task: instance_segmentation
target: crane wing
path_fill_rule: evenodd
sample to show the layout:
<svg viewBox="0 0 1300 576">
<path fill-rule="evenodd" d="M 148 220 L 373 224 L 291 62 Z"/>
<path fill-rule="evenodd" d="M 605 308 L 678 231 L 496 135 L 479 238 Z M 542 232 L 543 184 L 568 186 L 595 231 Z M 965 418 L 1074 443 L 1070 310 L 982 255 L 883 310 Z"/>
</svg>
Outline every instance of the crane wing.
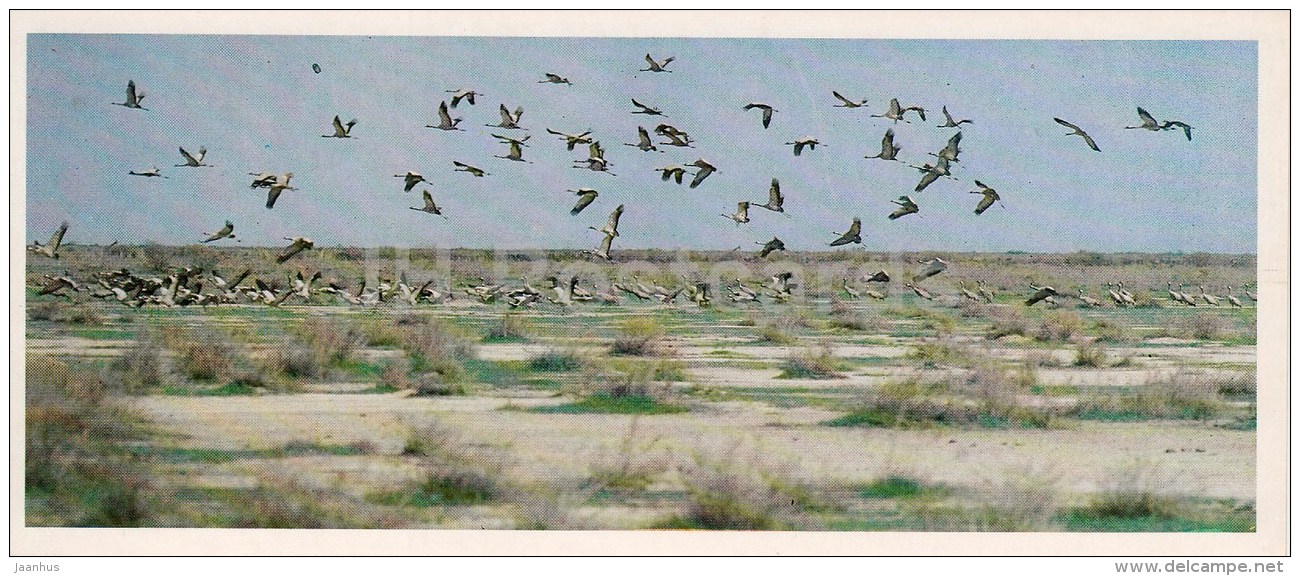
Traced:
<svg viewBox="0 0 1300 576">
<path fill-rule="evenodd" d="M 1137 110 L 1138 114 L 1142 121 L 1144 126 L 1150 125 L 1153 126 L 1157 124 L 1157 121 L 1147 111 L 1140 107 L 1138 107 Z"/>
<path fill-rule="evenodd" d="M 51 237 L 47 245 L 52 253 L 57 250 L 68 228 L 69 224 L 65 221 L 61 223 L 59 228 Z"/>
<path fill-rule="evenodd" d="M 580 198 L 573 208 L 571 210 L 571 215 L 575 215 L 579 213 L 593 202 L 599 194 L 595 191 L 588 191 L 579 193 Z"/>
</svg>

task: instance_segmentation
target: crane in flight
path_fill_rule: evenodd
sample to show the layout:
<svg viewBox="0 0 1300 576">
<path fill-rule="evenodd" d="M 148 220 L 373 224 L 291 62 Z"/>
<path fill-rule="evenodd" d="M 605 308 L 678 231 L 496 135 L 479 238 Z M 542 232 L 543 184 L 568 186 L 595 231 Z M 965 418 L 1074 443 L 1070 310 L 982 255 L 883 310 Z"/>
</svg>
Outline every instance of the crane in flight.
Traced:
<svg viewBox="0 0 1300 576">
<path fill-rule="evenodd" d="M 867 156 L 864 158 L 873 159 L 877 158 L 885 160 L 892 160 L 897 161 L 897 153 L 903 148 L 895 144 L 894 139 L 895 134 L 893 129 L 889 128 L 886 132 L 882 140 L 880 153 L 874 156 Z"/>
<path fill-rule="evenodd" d="M 126 92 L 126 99 L 124 103 L 113 102 L 112 104 L 123 106 L 129 108 L 144 110 L 149 110 L 140 106 L 140 101 L 144 99 L 145 95 L 144 90 L 138 90 L 133 80 L 129 80 Z"/>
<path fill-rule="evenodd" d="M 848 231 L 841 235 L 835 240 L 829 243 L 829 246 L 835 247 L 851 243 L 860 244 L 863 242 L 860 234 L 861 230 L 861 223 L 860 218 L 854 217 L 851 225 Z"/>
<path fill-rule="evenodd" d="M 452 118 L 449 113 L 448 106 L 446 101 L 440 102 L 438 111 L 439 121 L 439 125 L 426 125 L 425 128 L 434 128 L 449 131 L 465 131 L 462 129 L 458 128 L 458 124 L 462 121 L 462 117 Z"/>
<path fill-rule="evenodd" d="M 441 208 L 435 204 L 431 194 L 426 188 L 423 192 L 424 207 L 407 207 L 410 209 L 424 212 L 435 215 L 440 215 L 447 219 L 447 216 L 443 215 Z"/>
<path fill-rule="evenodd" d="M 672 73 L 672 70 L 667 69 L 668 64 L 675 60 L 675 57 L 669 57 L 660 62 L 656 62 L 648 52 L 645 57 L 649 67 L 645 69 L 640 69 L 637 71 L 666 72 Z"/>
<path fill-rule="evenodd" d="M 229 220 L 226 220 L 224 227 L 217 231 L 209 234 L 207 238 L 201 241 L 203 243 L 207 243 L 212 242 L 226 238 L 235 238 L 233 223 Z"/>
<path fill-rule="evenodd" d="M 212 166 L 204 163 L 203 162 L 207 152 L 206 147 L 200 147 L 197 156 L 190 153 L 180 146 L 179 151 L 185 162 L 184 164 L 177 164 L 176 167 L 210 167 Z"/>
<path fill-rule="evenodd" d="M 735 214 L 721 214 L 721 216 L 732 220 L 738 225 L 751 222 L 748 213 L 750 202 L 746 201 L 742 201 L 737 204 L 737 210 Z"/>
<path fill-rule="evenodd" d="M 907 215 L 919 212 L 919 208 L 909 196 L 904 195 L 895 200 L 889 201 L 901 207 L 892 212 L 888 217 L 892 221 Z"/>
<path fill-rule="evenodd" d="M 753 109 L 760 109 L 762 112 L 761 122 L 762 120 L 762 126 L 766 129 L 769 127 L 773 113 L 777 111 L 772 106 L 762 103 L 748 103 L 743 109 L 747 111 Z"/>
<path fill-rule="evenodd" d="M 1100 152 L 1100 150 L 1093 138 L 1082 129 L 1076 125 L 1064 120 L 1060 118 L 1054 118 L 1054 121 L 1061 125 L 1071 129 L 1074 131 L 1066 135 L 1077 135 L 1083 138 L 1089 147 L 1095 151 Z"/>
<path fill-rule="evenodd" d="M 453 94 L 451 101 L 451 107 L 455 108 L 463 98 L 465 100 L 471 105 L 475 105 L 475 98 L 484 94 L 472 90 L 460 89 L 458 90 L 448 90 L 445 92 Z"/>
<path fill-rule="evenodd" d="M 986 210 L 995 202 L 1000 201 L 1000 197 L 996 191 L 975 179 L 975 184 L 981 189 L 977 191 L 970 191 L 971 194 L 982 194 L 983 197 L 975 209 L 975 214 L 980 215 Z M 999 205 L 1005 208 L 1004 203 Z"/>
<path fill-rule="evenodd" d="M 859 101 L 850 100 L 838 92 L 836 91 L 832 91 L 832 95 L 842 103 L 834 105 L 834 107 L 857 108 L 865 106 L 867 102 L 865 98 Z"/>
<path fill-rule="evenodd" d="M 784 204 L 784 197 L 780 189 L 780 184 L 778 178 L 772 178 L 769 190 L 769 197 L 766 204 L 753 204 L 754 206 L 766 209 L 775 212 L 784 213 L 783 202 Z"/>
<path fill-rule="evenodd" d="M 938 127 L 943 128 L 959 127 L 962 123 L 969 123 L 973 124 L 973 121 L 969 119 L 963 119 L 959 121 L 955 121 L 951 114 L 947 111 L 946 105 L 942 107 L 942 112 L 945 118 L 946 122 Z"/>
<path fill-rule="evenodd" d="M 54 232 L 48 242 L 44 245 L 34 240 L 30 246 L 27 247 L 28 251 L 54 259 L 59 259 L 58 250 L 69 225 L 65 220 L 61 224 L 58 230 Z"/>
<path fill-rule="evenodd" d="M 337 115 L 333 118 L 332 123 L 334 133 L 330 134 L 322 135 L 322 137 L 333 138 L 352 138 L 350 132 L 357 122 L 357 120 L 353 119 L 347 122 L 346 124 L 342 123 L 340 117 Z"/>
</svg>

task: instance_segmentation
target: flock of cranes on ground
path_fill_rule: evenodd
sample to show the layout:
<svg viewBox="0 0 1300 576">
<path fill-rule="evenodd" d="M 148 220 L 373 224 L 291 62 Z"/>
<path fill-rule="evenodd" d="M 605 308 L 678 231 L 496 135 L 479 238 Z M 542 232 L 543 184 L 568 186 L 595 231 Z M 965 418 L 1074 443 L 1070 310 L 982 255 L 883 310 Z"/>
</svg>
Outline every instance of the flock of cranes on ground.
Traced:
<svg viewBox="0 0 1300 576">
<path fill-rule="evenodd" d="M 187 268 L 166 278 L 140 278 L 123 269 L 97 274 L 95 280 L 103 289 L 93 295 L 137 306 L 148 304 L 175 305 L 227 303 L 245 301 L 279 305 L 295 295 L 310 301 L 312 294 L 331 294 L 350 304 L 377 304 L 395 298 L 411 303 L 444 301 L 453 297 L 450 285 L 439 291 L 426 282 L 417 289 L 404 280 L 383 283 L 367 292 L 364 283 L 354 291 L 333 284 L 313 290 L 311 286 L 320 274 L 305 279 L 300 271 L 287 288 L 279 292 L 255 278 L 255 286 L 241 286 L 249 272 L 227 281 L 210 271 L 210 285 L 220 288 L 216 294 L 203 293 L 202 271 Z M 576 276 L 567 279 L 547 278 L 555 295 L 550 301 L 564 305 L 591 300 L 616 304 L 620 292 L 636 299 L 671 303 L 682 293 L 701 306 L 710 302 L 709 284 L 684 279 L 680 288 L 670 289 L 634 279 L 634 284 L 611 282 L 605 290 L 586 290 Z M 935 160 L 911 167 L 922 173 L 913 193 L 919 193 L 941 178 L 958 179 L 951 174 L 952 164 L 959 162 L 962 124 L 974 124 L 973 119 L 955 119 L 944 105 L 942 129 L 958 128 L 941 150 L 930 154 Z M 509 287 L 481 281 L 465 288 L 465 294 L 484 302 L 506 300 L 512 307 L 533 306 L 543 295 L 524 279 L 522 286 Z M 573 167 L 614 176 L 603 145 L 588 131 L 575 135 L 546 127 L 546 133 L 559 137 L 570 152 L 580 145 L 587 145 L 587 158 L 575 160 Z M 638 126 L 636 142 L 622 144 L 646 152 L 661 152 L 659 146 L 694 148 L 695 139 L 686 131 L 661 121 L 652 131 L 664 140 L 656 142 L 645 126 Z M 756 302 L 765 294 L 778 301 L 787 301 L 796 285 L 789 276 L 777 275 L 764 286 L 766 293 L 748 286 L 739 277 L 726 295 L 734 302 Z M 474 106 L 483 93 L 459 88 L 438 105 L 438 122 L 424 127 L 447 131 L 462 131 L 462 117 L 452 117 L 451 110 L 463 103 Z M 766 203 L 738 201 L 735 214 L 720 214 L 739 226 L 751 223 L 750 207 L 787 215 L 779 179 L 772 178 Z M 662 181 L 682 184 L 690 168 L 694 168 L 688 188 L 696 188 L 719 169 L 701 157 L 684 166 L 670 165 L 655 169 Z M 250 172 L 252 189 L 266 189 L 266 209 L 273 209 L 283 192 L 297 190 L 289 184 L 295 173 Z M 625 205 L 620 204 L 611 212 L 604 227 L 587 226 L 603 236 L 597 247 L 584 253 L 609 262 Z M 927 110 L 917 105 L 904 106 L 894 97 L 883 113 L 869 116 L 912 125 L 909 114 L 924 124 Z M 1139 106 L 1140 125 L 1123 127 L 1153 131 L 1182 130 L 1190 141 L 1192 127 L 1176 119 L 1160 122 Z M 945 270 L 947 263 L 937 258 L 928 261 L 906 286 L 923 299 L 934 300 L 936 295 L 919 285 L 922 280 Z M 489 133 L 508 149 L 496 158 L 522 163 L 530 135 L 518 137 Z M 524 109 L 499 105 L 500 122 L 484 126 L 505 131 L 528 131 L 521 125 Z M 894 127 L 886 129 L 879 153 L 865 158 L 901 162 Z M 82 291 L 80 285 L 66 276 L 46 276 L 40 294 L 66 294 L 65 290 Z M 353 132 L 359 121 L 334 116 L 325 138 L 357 139 Z M 854 216 L 848 230 L 827 244 L 831 247 L 862 243 L 862 220 Z M 585 187 L 569 190 L 578 199 L 569 212 L 578 216 L 601 195 L 596 188 Z M 46 245 L 33 241 L 30 252 L 55 259 L 67 226 L 65 222 Z M 281 264 L 315 245 L 308 237 L 285 237 L 290 243 L 275 260 Z M 980 199 L 974 211 L 977 216 L 1002 199 L 994 188 L 974 179 Z M 920 212 L 920 206 L 909 194 L 890 201 L 899 207 L 887 215 L 890 221 Z M 768 129 L 779 110 L 763 102 L 751 102 L 739 108 L 744 112 L 759 110 L 762 129 Z M 209 167 L 205 146 L 194 154 L 180 146 L 181 168 Z M 785 143 L 797 158 L 822 146 L 817 137 L 805 136 Z M 142 111 L 145 93 L 130 80 L 125 101 L 112 104 Z M 1051 287 L 1030 285 L 1034 292 L 1025 304 L 1054 303 L 1059 294 Z M 401 179 L 404 193 L 431 182 L 414 169 L 393 176 Z M 236 238 L 234 224 L 227 219 L 222 227 L 199 241 L 205 244 Z M 673 57 L 657 60 L 647 53 L 641 72 L 669 73 Z M 832 89 L 833 107 L 851 110 L 867 107 L 867 99 L 853 100 Z M 427 189 L 422 190 L 423 205 L 408 208 L 448 219 Z M 851 287 L 846 277 L 841 289 L 846 297 L 885 297 L 887 292 Z M 664 111 L 631 97 L 632 114 L 665 118 Z M 492 174 L 480 167 L 453 159 L 453 170 L 481 178 Z M 756 252 L 760 260 L 787 248 L 775 235 Z M 1101 151 L 1093 138 L 1079 126 L 1055 117 L 1095 151 Z M 966 289 L 963 281 L 960 285 L 963 298 L 992 302 L 992 297 L 979 280 L 979 295 Z M 1118 307 L 1135 304 L 1121 284 L 1109 294 Z M 1169 285 L 1170 300 L 1195 307 L 1197 299 Z M 568 78 L 547 72 L 537 83 L 574 85 Z M 133 176 L 167 178 L 157 167 L 127 172 Z M 1202 303 L 1217 307 L 1220 299 L 1200 287 Z M 883 270 L 865 280 L 870 283 L 887 283 L 890 277 Z M 1080 289 L 1079 299 L 1086 305 L 1101 305 Z M 1225 299 L 1234 306 L 1241 305 L 1230 289 Z"/>
</svg>

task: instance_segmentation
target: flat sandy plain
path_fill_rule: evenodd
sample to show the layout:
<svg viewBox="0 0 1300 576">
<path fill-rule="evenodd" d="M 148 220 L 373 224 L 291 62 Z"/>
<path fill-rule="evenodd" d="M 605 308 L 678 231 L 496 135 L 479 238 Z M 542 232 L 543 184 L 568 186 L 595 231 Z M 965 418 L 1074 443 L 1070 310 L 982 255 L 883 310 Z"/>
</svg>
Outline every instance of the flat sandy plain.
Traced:
<svg viewBox="0 0 1300 576">
<path fill-rule="evenodd" d="M 543 302 L 530 311 L 477 302 L 458 289 L 469 273 L 456 274 L 457 299 L 445 304 L 346 306 L 327 294 L 273 308 L 250 304 L 135 309 L 80 293 L 73 302 L 28 290 L 27 351 L 29 416 L 26 525 L 594 529 L 749 529 L 939 531 L 1254 531 L 1255 519 L 1255 308 L 1238 287 L 1245 308 L 1170 303 L 1164 280 L 1240 286 L 1254 278 L 1253 259 L 1176 260 L 1154 273 L 1142 262 L 1047 266 L 1028 256 L 1014 265 L 1065 293 L 1084 285 L 1102 308 L 1059 296 L 1060 307 L 1025 306 L 1026 284 L 987 258 L 947 254 L 951 269 L 923 283 L 940 297 L 927 302 L 900 285 L 913 264 L 885 264 L 895 277 L 884 300 L 848 298 L 835 277 L 806 278 L 790 303 L 732 304 L 715 287 L 712 306 L 623 301 L 615 307 L 586 302 L 569 308 Z M 40 274 L 78 268 L 91 260 L 72 246 L 63 262 L 30 262 L 29 284 L 39 284 Z M 986 279 L 997 294 L 993 303 L 965 301 L 956 282 Z M 74 416 L 111 412 L 130 430 L 49 415 L 50 401 Z M 1101 284 L 1123 278 L 1141 307 L 1115 308 Z M 321 255 L 288 266 L 346 276 Z M 618 339 L 645 341 L 641 354 L 615 354 Z M 122 264 L 145 275 L 148 257 L 127 253 Z M 36 394 L 33 368 L 58 376 Z M 234 255 L 213 251 L 223 272 L 239 266 Z M 673 274 L 641 276 L 672 286 Z M 285 350 L 308 357 L 297 368 Z M 81 443 L 77 432 L 103 441 Z"/>
</svg>

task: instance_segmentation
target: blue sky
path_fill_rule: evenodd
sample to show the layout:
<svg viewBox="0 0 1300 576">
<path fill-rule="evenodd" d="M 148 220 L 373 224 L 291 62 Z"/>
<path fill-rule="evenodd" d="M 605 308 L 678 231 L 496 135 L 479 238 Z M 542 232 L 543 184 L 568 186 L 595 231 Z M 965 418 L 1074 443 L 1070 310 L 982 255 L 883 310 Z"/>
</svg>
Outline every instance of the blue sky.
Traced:
<svg viewBox="0 0 1300 576">
<path fill-rule="evenodd" d="M 46 237 L 63 219 L 71 222 L 67 242 L 191 244 L 231 219 L 243 245 L 283 245 L 282 236 L 309 236 L 321 245 L 553 248 L 594 248 L 605 219 L 617 204 L 627 205 L 614 248 L 728 249 L 780 236 L 792 250 L 821 250 L 857 216 L 863 219 L 864 246 L 871 250 L 1256 252 L 1257 56 L 1255 42 L 1191 41 L 1017 41 L 114 35 L 32 35 L 28 37 L 27 226 L 29 239 Z M 962 155 L 953 176 L 913 194 L 920 173 L 903 163 L 870 160 L 887 128 L 894 127 L 907 164 L 928 162 L 956 130 L 939 128 L 942 106 L 975 124 L 963 125 Z M 491 137 L 501 103 L 522 108 L 529 165 L 498 159 L 507 149 Z M 569 151 L 546 128 L 575 133 L 589 130 L 605 146 L 614 176 L 571 168 L 586 150 Z M 651 128 L 663 120 L 694 136 L 695 148 L 632 149 L 638 125 Z M 720 169 L 695 190 L 660 181 L 654 168 L 705 159 Z M 756 208 L 741 227 L 721 217 L 742 200 L 765 201 L 770 179 L 780 178 L 789 217 Z M 483 92 L 476 106 L 460 105 L 463 132 L 435 131 L 437 105 L 459 87 Z M 293 186 L 269 211 L 247 172 L 294 172 Z M 1191 143 L 1181 133 L 1122 129 L 1138 123 L 1137 107 L 1195 126 Z M 881 117 L 891 98 L 927 108 L 927 123 L 895 123 Z M 975 216 L 975 178 L 997 189 L 1005 205 Z M 891 200 L 905 193 L 917 200 L 921 214 L 890 222 Z M 208 149 L 209 168 L 178 168 L 178 147 Z M 335 115 L 358 120 L 351 139 L 322 138 Z M 579 216 L 568 214 L 578 187 L 596 188 L 601 196 Z M 1057 116 L 1079 125 L 1098 140 L 1099 154 L 1051 120 Z M 121 107 L 128 78 L 146 92 L 145 111 Z M 646 53 L 675 57 L 667 73 L 638 72 Z M 449 219 L 411 211 L 427 187 Z M 406 194 L 393 175 L 415 169 L 431 181 Z M 753 100 L 778 109 L 769 129 L 742 106 Z M 796 158 L 785 142 L 815 136 L 823 145 Z M 869 100 L 865 109 L 836 108 L 831 91 Z M 492 175 L 479 179 L 452 170 L 453 159 L 482 167 Z M 664 110 L 665 118 L 633 115 L 632 98 Z M 572 86 L 537 83 L 547 71 L 570 78 Z M 156 164 L 169 179 L 127 176 Z"/>
</svg>

